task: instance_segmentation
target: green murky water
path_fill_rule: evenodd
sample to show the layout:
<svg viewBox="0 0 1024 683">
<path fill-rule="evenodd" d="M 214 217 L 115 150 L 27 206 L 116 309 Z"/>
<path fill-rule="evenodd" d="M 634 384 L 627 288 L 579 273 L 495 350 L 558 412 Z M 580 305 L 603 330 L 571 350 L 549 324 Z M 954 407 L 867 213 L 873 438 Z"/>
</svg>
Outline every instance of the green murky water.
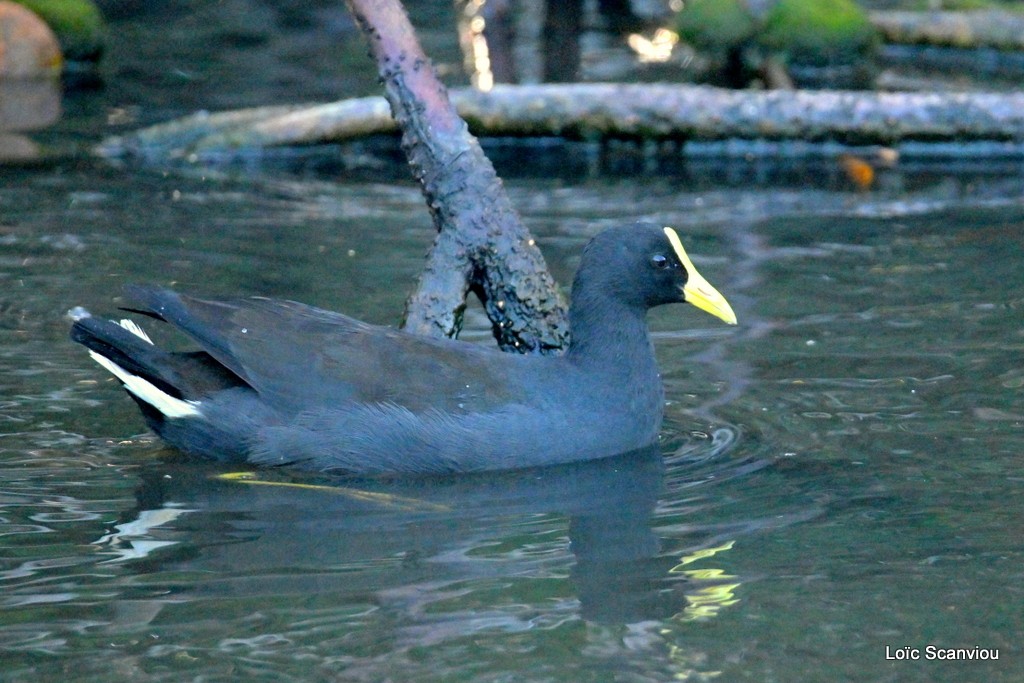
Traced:
<svg viewBox="0 0 1024 683">
<path fill-rule="evenodd" d="M 664 442 L 655 454 L 561 470 L 408 483 L 328 482 L 345 490 L 294 489 L 219 479 L 223 471 L 180 458 L 146 434 L 132 402 L 66 338 L 65 310 L 78 303 L 112 314 L 120 284 L 141 279 L 214 294 L 258 293 L 295 298 L 384 323 L 395 322 L 431 235 L 416 189 L 407 184 L 358 184 L 266 177 L 243 180 L 166 177 L 89 167 L 23 172 L 0 191 L 4 224 L 0 253 L 0 647 L 10 681 L 73 675 L 79 680 L 215 680 L 240 676 L 278 680 L 665 680 L 722 674 L 725 680 L 1017 680 L 1022 672 L 1021 534 L 1024 436 L 1023 211 L 1018 205 L 905 213 L 903 199 L 832 193 L 847 202 L 847 214 L 788 214 L 756 220 L 725 207 L 777 201 L 777 189 L 681 192 L 678 178 L 593 179 L 556 187 L 542 180 L 509 183 L 559 278 L 567 282 L 586 236 L 607 223 L 645 216 L 680 226 L 703 271 L 734 303 L 742 325 L 724 329 L 684 306 L 656 311 L 653 320 L 669 401 Z M 886 662 L 886 647 L 997 647 L 998 663 Z M 467 337 L 486 343 L 486 330 L 476 313 Z"/>
<path fill-rule="evenodd" d="M 701 271 L 734 303 L 741 325 L 729 329 L 685 306 L 665 308 L 651 315 L 669 403 L 663 442 L 651 452 L 571 468 L 408 482 L 317 481 L 305 488 L 276 486 L 286 475 L 263 473 L 257 483 L 181 457 L 147 434 L 133 404 L 67 337 L 66 310 L 75 305 L 113 314 L 123 282 L 157 282 L 211 295 L 260 294 L 292 298 L 390 325 L 396 321 L 432 236 L 421 198 L 399 169 L 374 182 L 325 173 L 252 172 L 173 174 L 76 162 L 0 171 L 0 658 L 3 680 L 544 681 L 1017 681 L 1024 677 L 1024 501 L 1024 196 L 1019 168 L 912 169 L 884 176 L 873 192 L 852 192 L 829 164 L 769 169 L 745 164 L 653 164 L 622 151 L 599 159 L 534 149 L 526 159 L 544 173 L 521 173 L 522 159 L 499 168 L 559 281 L 568 282 L 587 237 L 612 223 L 644 218 L 678 226 Z M 110 112 L 135 98 L 128 75 L 104 94 L 76 101 L 54 138 L 96 137 Z M 998 650 L 999 661 L 929 661 L 927 647 Z M 471 310 L 465 338 L 488 344 L 481 313 Z M 921 650 L 918 661 L 886 660 L 904 646 Z M 137 115 L 159 119 L 164 103 Z"/>
</svg>

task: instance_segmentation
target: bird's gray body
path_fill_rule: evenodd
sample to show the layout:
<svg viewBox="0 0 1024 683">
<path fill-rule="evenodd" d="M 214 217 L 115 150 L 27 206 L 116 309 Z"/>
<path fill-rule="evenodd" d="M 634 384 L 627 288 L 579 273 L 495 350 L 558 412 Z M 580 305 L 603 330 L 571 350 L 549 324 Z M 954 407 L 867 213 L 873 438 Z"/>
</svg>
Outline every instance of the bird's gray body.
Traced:
<svg viewBox="0 0 1024 683">
<path fill-rule="evenodd" d="M 405 472 L 456 472 L 536 466 L 609 456 L 648 445 L 656 440 L 662 417 L 663 393 L 644 317 L 649 306 L 682 300 L 681 287 L 688 277 L 679 260 L 650 272 L 649 252 L 671 253 L 671 247 L 656 230 L 639 225 L 628 239 L 596 238 L 587 249 L 574 285 L 570 318 L 573 340 L 568 352 L 559 357 L 518 355 L 457 341 L 421 337 L 294 302 L 257 298 L 210 302 L 155 288 L 131 288 L 132 310 L 165 321 L 188 336 L 199 349 L 190 353 L 167 352 L 118 323 L 84 316 L 73 327 L 72 336 L 123 381 L 153 429 L 175 447 L 206 457 L 265 465 L 290 465 L 314 470 L 374 474 Z"/>
</svg>

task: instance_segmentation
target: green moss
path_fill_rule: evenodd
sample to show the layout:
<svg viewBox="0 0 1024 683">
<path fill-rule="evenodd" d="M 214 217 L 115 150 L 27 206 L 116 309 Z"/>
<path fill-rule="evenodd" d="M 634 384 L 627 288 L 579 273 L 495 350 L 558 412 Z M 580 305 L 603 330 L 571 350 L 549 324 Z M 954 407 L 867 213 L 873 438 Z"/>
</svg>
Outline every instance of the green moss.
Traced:
<svg viewBox="0 0 1024 683">
<path fill-rule="evenodd" d="M 876 43 L 876 32 L 864 11 L 853 0 L 780 0 L 766 15 L 763 32 L 759 36 L 759 41 L 770 50 L 782 52 L 795 61 L 814 64 L 826 64 L 849 61 L 868 51 Z"/>
<path fill-rule="evenodd" d="M 104 21 L 96 5 L 89 0 L 15 0 L 41 17 L 56 34 L 66 59 L 70 60 L 93 61 L 99 58 L 103 48 L 105 33 Z"/>
<path fill-rule="evenodd" d="M 756 29 L 756 22 L 750 14 L 742 0 L 688 0 L 677 18 L 677 29 L 682 39 L 697 48 L 713 51 L 727 51 L 739 45 L 753 35 Z"/>
<path fill-rule="evenodd" d="M 988 0 L 947 0 L 942 3 L 943 9 L 948 10 L 977 10 L 1002 9 L 1002 5 Z M 932 9 L 926 6 L 925 9 Z"/>
</svg>

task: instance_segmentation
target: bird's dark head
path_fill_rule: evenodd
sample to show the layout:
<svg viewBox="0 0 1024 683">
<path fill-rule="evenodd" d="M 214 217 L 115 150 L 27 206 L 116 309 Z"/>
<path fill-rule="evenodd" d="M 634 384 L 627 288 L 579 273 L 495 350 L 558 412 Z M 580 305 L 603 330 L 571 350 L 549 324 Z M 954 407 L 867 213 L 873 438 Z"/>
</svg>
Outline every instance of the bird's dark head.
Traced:
<svg viewBox="0 0 1024 683">
<path fill-rule="evenodd" d="M 629 306 L 645 309 L 668 303 L 687 302 L 731 324 L 736 324 L 736 316 L 726 299 L 700 275 L 687 254 L 675 230 L 648 223 L 638 224 L 609 229 L 597 235 L 585 248 L 573 287 L 573 297 L 598 295 L 598 290 Z"/>
</svg>

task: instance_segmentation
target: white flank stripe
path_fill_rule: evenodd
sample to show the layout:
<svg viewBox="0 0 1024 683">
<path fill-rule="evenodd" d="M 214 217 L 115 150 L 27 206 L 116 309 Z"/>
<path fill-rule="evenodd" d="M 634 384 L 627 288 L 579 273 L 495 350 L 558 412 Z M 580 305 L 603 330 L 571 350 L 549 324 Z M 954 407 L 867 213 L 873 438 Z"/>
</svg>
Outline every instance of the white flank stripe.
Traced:
<svg viewBox="0 0 1024 683">
<path fill-rule="evenodd" d="M 99 364 L 110 372 L 122 382 L 127 390 L 156 409 L 168 418 L 195 417 L 202 416 L 198 408 L 199 402 L 179 399 L 171 396 L 143 378 L 131 374 L 109 359 L 89 349 L 90 356 Z"/>
</svg>

